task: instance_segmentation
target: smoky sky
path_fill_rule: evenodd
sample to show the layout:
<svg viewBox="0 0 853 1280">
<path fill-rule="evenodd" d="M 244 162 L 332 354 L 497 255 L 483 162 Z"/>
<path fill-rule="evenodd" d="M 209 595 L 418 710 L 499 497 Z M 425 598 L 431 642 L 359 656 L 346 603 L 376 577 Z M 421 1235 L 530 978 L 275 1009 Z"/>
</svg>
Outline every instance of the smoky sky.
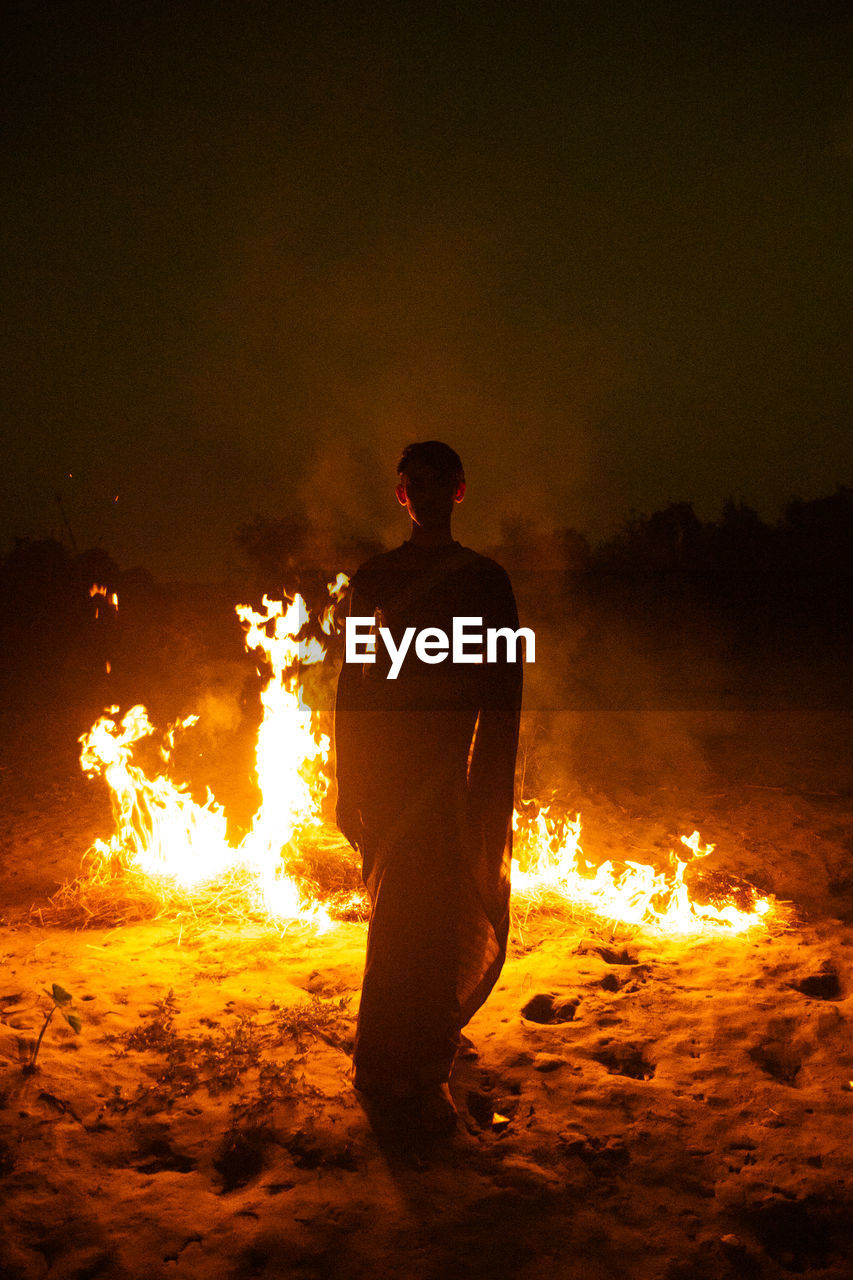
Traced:
<svg viewBox="0 0 853 1280">
<path fill-rule="evenodd" d="M 462 453 L 470 485 L 457 533 L 475 546 L 493 540 L 507 517 L 604 536 L 635 511 L 686 500 L 711 519 L 728 497 L 753 504 L 769 519 L 790 496 L 815 497 L 851 480 L 849 307 L 853 113 L 849 73 L 853 28 L 846 4 L 614 3 L 341 5 L 179 3 L 168 4 L 10 4 L 4 8 L 4 268 L 2 537 L 64 535 L 56 494 L 80 545 L 102 542 L 123 564 L 142 562 L 158 573 L 213 577 L 234 561 L 233 530 L 254 516 L 304 515 L 335 530 L 399 540 L 406 528 L 391 491 L 396 454 L 409 439 L 443 437 Z"/>
</svg>

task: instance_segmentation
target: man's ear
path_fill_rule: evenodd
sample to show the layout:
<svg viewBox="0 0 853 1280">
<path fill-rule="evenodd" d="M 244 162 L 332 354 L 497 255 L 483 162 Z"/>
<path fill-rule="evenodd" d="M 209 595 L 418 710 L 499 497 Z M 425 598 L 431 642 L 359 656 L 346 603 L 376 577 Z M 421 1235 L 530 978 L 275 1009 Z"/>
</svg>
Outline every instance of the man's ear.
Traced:
<svg viewBox="0 0 853 1280">
<path fill-rule="evenodd" d="M 395 491 L 397 499 L 401 506 L 407 506 L 407 502 L 405 486 L 403 483 L 396 486 Z"/>
<path fill-rule="evenodd" d="M 454 496 L 454 502 L 459 503 L 463 500 L 466 490 L 466 486 L 465 482 L 461 482 L 457 487 Z"/>
</svg>

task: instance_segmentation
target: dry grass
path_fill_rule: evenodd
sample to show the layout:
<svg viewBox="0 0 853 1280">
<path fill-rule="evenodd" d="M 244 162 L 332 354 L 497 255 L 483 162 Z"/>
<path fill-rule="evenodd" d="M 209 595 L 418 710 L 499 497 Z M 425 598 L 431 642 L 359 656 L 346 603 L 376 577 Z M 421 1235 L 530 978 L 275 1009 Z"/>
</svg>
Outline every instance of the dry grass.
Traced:
<svg viewBox="0 0 853 1280">
<path fill-rule="evenodd" d="M 253 922 L 281 931 L 292 923 L 271 914 L 262 901 L 256 877 L 244 867 L 236 867 L 215 880 L 184 888 L 172 877 L 146 874 L 119 858 L 94 847 L 85 855 L 79 876 L 61 886 L 47 901 L 6 917 L 9 924 L 73 929 L 108 928 L 165 918 L 183 930 Z M 299 885 L 309 922 L 312 907 L 321 908 L 335 921 L 367 921 L 369 906 L 353 851 L 334 829 L 324 825 L 312 831 L 281 859 L 290 877 Z M 633 928 L 598 915 L 592 908 L 573 902 L 558 890 L 546 890 L 513 895 L 510 936 L 512 948 L 518 952 L 534 948 L 543 937 L 557 930 L 576 943 L 588 937 L 610 944 L 631 933 Z M 741 910 L 753 910 L 757 894 L 753 885 L 732 876 L 704 873 L 695 885 L 697 902 L 733 900 Z M 774 932 L 789 925 L 785 904 L 777 904 L 763 924 Z"/>
<path fill-rule="evenodd" d="M 276 925 L 277 921 L 263 905 L 254 875 L 244 867 L 236 867 L 215 880 L 188 887 L 180 886 L 173 877 L 147 874 L 118 859 L 93 849 L 85 855 L 79 876 L 60 887 L 46 902 L 9 916 L 8 923 L 75 929 L 106 928 L 165 918 L 178 924 L 213 926 L 249 922 Z M 289 875 L 299 884 L 306 906 L 322 906 L 333 919 L 366 920 L 368 907 L 350 847 L 321 830 L 286 863 Z"/>
</svg>

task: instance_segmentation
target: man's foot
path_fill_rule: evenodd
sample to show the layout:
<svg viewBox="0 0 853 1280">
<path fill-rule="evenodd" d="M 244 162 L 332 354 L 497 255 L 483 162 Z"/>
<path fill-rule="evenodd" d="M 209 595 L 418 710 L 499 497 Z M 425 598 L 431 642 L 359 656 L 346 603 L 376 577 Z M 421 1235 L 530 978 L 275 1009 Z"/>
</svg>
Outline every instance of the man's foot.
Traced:
<svg viewBox="0 0 853 1280">
<path fill-rule="evenodd" d="M 422 1133 L 432 1136 L 438 1136 L 451 1133 L 455 1128 L 457 1120 L 457 1110 L 453 1101 L 448 1084 L 444 1083 L 424 1091 L 415 1098 L 415 1123 Z"/>
<path fill-rule="evenodd" d="M 407 1134 L 434 1137 L 451 1133 L 455 1127 L 457 1119 L 457 1111 L 447 1083 L 439 1084 L 414 1092 L 404 1092 L 393 1089 L 364 1088 L 363 1081 L 356 1080 L 353 1085 L 361 1095 L 365 1109 L 373 1122 L 379 1122 L 383 1128 L 393 1130 L 401 1137 Z"/>
</svg>

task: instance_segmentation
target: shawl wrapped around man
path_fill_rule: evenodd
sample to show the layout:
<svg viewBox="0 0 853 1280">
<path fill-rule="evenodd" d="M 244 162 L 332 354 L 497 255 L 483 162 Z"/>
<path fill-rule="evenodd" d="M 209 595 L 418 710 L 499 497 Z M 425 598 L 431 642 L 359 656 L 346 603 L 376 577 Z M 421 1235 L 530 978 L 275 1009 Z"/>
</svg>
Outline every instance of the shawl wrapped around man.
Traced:
<svg viewBox="0 0 853 1280">
<path fill-rule="evenodd" d="M 352 813 L 345 834 L 360 849 L 371 908 L 366 959 L 354 1054 L 355 1086 L 367 1092 L 415 1093 L 448 1080 L 463 1027 L 488 996 L 504 963 L 508 932 L 514 779 L 522 689 L 522 654 L 507 662 L 507 643 L 497 640 L 498 662 L 455 663 L 450 652 L 443 662 L 428 666 L 416 657 L 413 642 L 396 679 L 387 679 L 390 661 L 377 633 L 375 662 L 342 664 L 334 718 L 339 815 Z M 454 617 L 482 618 L 482 628 L 518 628 L 516 604 L 508 575 L 497 563 L 455 543 L 430 549 L 409 543 L 366 562 L 352 578 L 350 614 L 370 617 L 390 630 L 398 646 L 406 627 L 438 627 L 451 639 Z"/>
</svg>

